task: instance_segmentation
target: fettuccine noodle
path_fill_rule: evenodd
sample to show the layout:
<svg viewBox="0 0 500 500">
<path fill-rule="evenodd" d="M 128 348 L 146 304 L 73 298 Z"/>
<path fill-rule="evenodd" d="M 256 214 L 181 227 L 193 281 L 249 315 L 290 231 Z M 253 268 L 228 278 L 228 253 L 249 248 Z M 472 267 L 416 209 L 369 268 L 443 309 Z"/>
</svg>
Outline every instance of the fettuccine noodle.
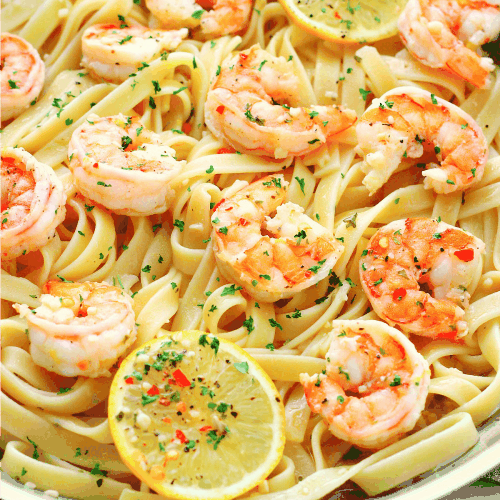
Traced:
<svg viewBox="0 0 500 500">
<path fill-rule="evenodd" d="M 425 67 L 410 56 L 397 37 L 368 46 L 343 46 L 317 39 L 291 24 L 278 3 L 257 0 L 244 36 L 227 36 L 206 42 L 186 39 L 166 58 L 157 59 L 119 85 L 93 79 L 80 67 L 82 33 L 90 24 L 116 22 L 118 15 L 146 26 L 150 12 L 131 0 L 34 0 L 6 3 L 2 10 L 3 29 L 20 35 L 40 51 L 46 65 L 46 89 L 38 101 L 2 130 L 2 146 L 21 146 L 55 171 L 67 194 L 66 217 L 49 243 L 39 250 L 2 263 L 2 428 L 3 468 L 12 478 L 77 499 L 154 500 L 159 497 L 138 481 L 120 460 L 108 428 L 106 405 L 111 378 L 62 377 L 37 366 L 30 357 L 26 320 L 15 313 L 13 302 L 38 307 L 42 287 L 48 279 L 108 282 L 133 293 L 137 332 L 134 348 L 169 331 L 197 329 L 237 343 L 254 357 L 274 381 L 284 401 L 287 420 L 285 455 L 276 470 L 252 494 L 254 498 L 318 500 L 350 479 L 373 496 L 466 452 L 478 439 L 477 427 L 500 405 L 500 395 L 500 89 L 498 68 L 488 89 L 473 90 L 460 79 Z M 432 370 L 430 393 L 413 433 L 376 453 L 361 452 L 330 434 L 326 423 L 308 407 L 299 378 L 301 373 L 316 374 L 325 368 L 325 346 L 333 321 L 355 319 L 378 319 L 360 285 L 359 259 L 371 236 L 381 225 L 409 217 L 441 217 L 442 221 L 466 230 L 486 242 L 482 265 L 474 277 L 466 319 L 470 331 L 462 344 L 411 337 Z M 488 141 L 489 157 L 482 180 L 464 193 L 438 194 L 424 188 L 417 167 L 403 167 L 371 198 L 364 184 L 354 127 L 337 135 L 334 141 L 305 156 L 271 161 L 263 157 L 236 153 L 217 154 L 224 145 L 205 128 L 204 105 L 210 84 L 226 56 L 258 43 L 272 55 L 291 58 L 300 82 L 301 101 L 310 105 L 341 104 L 361 115 L 368 104 L 361 88 L 377 97 L 394 88 L 408 85 L 423 89 L 459 106 L 476 120 Z M 231 285 L 219 271 L 210 239 L 212 209 L 235 182 L 250 181 L 274 172 L 284 173 L 291 182 L 286 199 L 304 208 L 304 212 L 343 241 L 344 249 L 333 270 L 338 279 L 330 292 L 328 277 L 309 289 L 298 292 L 288 301 L 260 304 L 239 289 L 229 295 L 222 292 Z M 149 216 L 117 215 L 79 195 L 68 166 L 68 144 L 74 131 L 92 114 L 104 117 L 119 114 L 140 117 L 145 127 L 154 132 L 187 163 L 171 184 L 176 194 L 168 212 Z M 97 462 L 108 475 L 101 480 L 91 472 Z M 154 94 L 151 80 L 158 81 L 162 91 Z M 255 329 L 244 327 L 250 319 Z"/>
</svg>

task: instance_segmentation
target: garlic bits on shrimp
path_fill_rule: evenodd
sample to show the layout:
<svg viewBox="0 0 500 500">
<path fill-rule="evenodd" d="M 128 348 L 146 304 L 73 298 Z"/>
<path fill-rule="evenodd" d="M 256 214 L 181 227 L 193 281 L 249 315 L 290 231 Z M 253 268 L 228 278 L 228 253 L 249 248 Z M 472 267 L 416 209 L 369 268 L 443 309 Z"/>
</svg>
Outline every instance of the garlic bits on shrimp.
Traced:
<svg viewBox="0 0 500 500">
<path fill-rule="evenodd" d="M 22 148 L 4 147 L 1 152 L 1 212 L 2 217 L 0 239 L 1 252 L 2 260 L 9 260 L 39 249 L 46 245 L 55 236 L 56 228 L 64 219 L 66 211 L 65 207 L 66 195 L 62 184 L 52 168 L 38 161 L 29 153 Z"/>
<path fill-rule="evenodd" d="M 317 283 L 328 275 L 342 252 L 344 247 L 328 230 L 303 213 L 302 207 L 290 202 L 284 203 L 288 183 L 281 174 L 267 176 L 256 181 L 219 202 L 214 208 L 212 219 L 212 237 L 217 264 L 222 274 L 229 280 L 233 280 L 244 288 L 252 296 L 261 302 L 274 302 L 280 299 L 286 298 Z"/>
<path fill-rule="evenodd" d="M 38 52 L 32 45 L 22 38 L 4 31 L 1 35 L 0 47 L 1 57 L 1 121 L 6 121 L 19 115 L 38 97 L 43 87 L 45 75 L 45 67 Z"/>
<path fill-rule="evenodd" d="M 433 338 L 456 340 L 467 334 L 468 326 L 464 316 L 470 295 L 467 289 L 481 263 L 481 255 L 485 247 L 483 241 L 461 229 L 437 220 L 425 218 L 410 218 L 392 222 L 378 230 L 372 237 L 360 260 L 360 277 L 362 286 L 375 312 L 392 326 L 397 325 L 405 332 Z"/>
<path fill-rule="evenodd" d="M 480 88 L 486 87 L 489 83 L 489 73 L 496 69 L 492 59 L 478 55 L 475 50 L 485 43 L 496 38 L 500 32 L 500 7 L 497 0 L 409 0 L 398 21 L 398 26 L 401 38 L 409 52 L 422 63 L 430 67 L 440 69 L 465 80 Z"/>
<path fill-rule="evenodd" d="M 96 115 L 90 115 L 84 123 L 74 131 L 69 146 L 69 167 L 73 174 L 77 189 L 85 196 L 118 214 L 133 216 L 150 215 L 165 212 L 173 200 L 174 192 L 170 186 L 170 182 L 181 170 L 186 162 L 175 160 L 175 150 L 162 144 L 159 136 L 145 128 L 138 117 L 127 117 L 120 114 L 101 118 Z"/>
<path fill-rule="evenodd" d="M 186 28 L 178 30 L 167 31 L 159 29 L 150 29 L 140 25 L 131 25 L 124 22 L 120 24 L 99 24 L 91 26 L 82 35 L 82 49 L 83 57 L 81 63 L 89 72 L 94 79 L 102 79 L 114 83 L 120 83 L 124 81 L 140 67 L 159 57 L 167 51 L 175 50 L 189 32 Z"/>
<path fill-rule="evenodd" d="M 14 308 L 27 319 L 30 342 L 30 352 L 34 362 L 50 371 L 67 377 L 80 376 L 92 377 L 111 376 L 110 369 L 122 354 L 126 353 L 135 340 L 137 332 L 133 308 L 133 300 L 121 289 L 104 283 L 88 282 L 79 283 L 55 281 L 49 281 L 44 285 L 40 299 L 42 305 L 31 311 L 27 305 L 14 304 Z"/>
<path fill-rule="evenodd" d="M 472 117 L 456 106 L 424 90 L 411 87 L 402 87 L 391 90 L 373 101 L 361 117 L 356 126 L 359 149 L 364 159 L 361 169 L 367 175 L 362 182 L 372 194 L 378 190 L 396 170 L 404 158 L 414 159 L 421 158 L 424 154 L 435 155 L 438 161 L 421 165 L 427 168 L 423 173 L 425 189 L 432 189 L 437 193 L 448 193 L 466 189 L 479 182 L 483 175 L 486 162 L 488 158 L 488 144 L 480 127 Z"/>
<path fill-rule="evenodd" d="M 293 107 L 300 99 L 300 80 L 294 72 L 293 61 L 286 61 L 284 57 L 276 57 L 254 45 L 253 47 L 225 60 L 208 93 L 205 105 L 205 118 L 207 126 L 214 136 L 225 141 L 238 151 L 246 153 L 277 158 L 284 158 L 290 155 L 297 156 L 312 152 L 333 139 L 334 135 L 350 127 L 356 120 L 356 113 L 339 105 L 300 107 Z"/>
<path fill-rule="evenodd" d="M 404 334 L 380 321 L 353 320 L 349 321 L 334 321 L 329 349 L 325 356 L 327 361 L 326 373 L 311 375 L 301 374 L 300 379 L 309 406 L 313 412 L 321 414 L 328 423 L 332 434 L 361 448 L 374 449 L 382 448 L 396 441 L 407 432 L 413 429 L 424 407 L 430 384 L 430 370 L 427 362 Z"/>
</svg>

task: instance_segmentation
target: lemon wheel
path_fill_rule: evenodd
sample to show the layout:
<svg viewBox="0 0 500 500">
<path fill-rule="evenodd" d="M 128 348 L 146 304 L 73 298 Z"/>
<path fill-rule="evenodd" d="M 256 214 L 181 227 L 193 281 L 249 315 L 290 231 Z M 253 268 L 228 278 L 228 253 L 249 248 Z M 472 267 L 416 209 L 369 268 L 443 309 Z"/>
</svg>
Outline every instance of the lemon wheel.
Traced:
<svg viewBox="0 0 500 500">
<path fill-rule="evenodd" d="M 355 43 L 372 42 L 393 36 L 398 32 L 397 21 L 408 0 L 279 0 L 292 21 L 311 33 L 321 38 L 332 41 L 348 43 Z"/>
<path fill-rule="evenodd" d="M 266 478 L 278 463 L 283 453 L 285 420 L 283 403 L 272 381 L 252 357 L 233 343 L 196 331 L 172 333 L 168 336 L 151 341 L 129 355 L 122 363 L 113 381 L 110 393 L 108 412 L 112 436 L 124 463 L 142 480 L 157 492 L 170 498 L 189 499 L 231 499 L 251 489 Z"/>
</svg>

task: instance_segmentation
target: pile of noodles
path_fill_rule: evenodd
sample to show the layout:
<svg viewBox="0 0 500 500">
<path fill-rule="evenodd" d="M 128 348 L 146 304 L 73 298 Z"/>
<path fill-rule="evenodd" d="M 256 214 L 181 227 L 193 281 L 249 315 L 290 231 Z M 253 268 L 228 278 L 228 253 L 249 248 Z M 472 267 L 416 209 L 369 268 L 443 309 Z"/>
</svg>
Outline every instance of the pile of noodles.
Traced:
<svg viewBox="0 0 500 500">
<path fill-rule="evenodd" d="M 37 367 L 31 360 L 25 320 L 18 317 L 12 307 L 15 302 L 37 307 L 42 285 L 56 275 L 72 281 L 120 281 L 134 293 L 134 309 L 139 332 L 135 347 L 170 330 L 199 329 L 232 341 L 248 350 L 272 377 L 285 403 L 287 423 L 285 455 L 274 473 L 258 487 L 258 494 L 273 493 L 269 498 L 319 499 L 350 479 L 373 496 L 464 452 L 477 441 L 477 428 L 500 404 L 500 231 L 500 78 L 495 73 L 487 90 L 474 90 L 461 80 L 418 64 L 405 50 L 397 37 L 367 46 L 344 46 L 322 41 L 291 25 L 278 3 L 257 0 L 245 36 L 228 36 L 204 43 L 187 39 L 165 60 L 158 59 L 119 86 L 93 80 L 80 68 L 82 31 L 93 23 L 116 22 L 118 15 L 147 26 L 149 12 L 131 0 L 32 0 L 8 3 L 2 10 L 2 29 L 22 36 L 41 52 L 47 68 L 46 92 L 38 102 L 2 130 L 2 145 L 21 146 L 54 169 L 68 191 L 67 215 L 55 238 L 39 251 L 2 263 L 2 425 L 3 469 L 12 477 L 73 498 L 102 497 L 121 500 L 160 499 L 137 481 L 120 459 L 109 432 L 106 405 L 111 378 L 62 378 Z M 316 373 L 324 363 L 325 342 L 333 319 L 376 319 L 359 281 L 358 261 L 371 236 L 381 226 L 398 219 L 417 216 L 436 217 L 473 233 L 487 244 L 482 264 L 470 287 L 471 304 L 465 315 L 470 330 L 462 345 L 410 336 L 433 370 L 427 404 L 412 434 L 376 453 L 361 452 L 332 436 L 320 416 L 311 414 L 298 381 L 300 372 Z M 273 55 L 292 57 L 300 83 L 301 104 L 341 104 L 361 115 L 371 99 L 395 87 L 412 84 L 460 106 L 480 124 L 489 144 L 489 158 L 483 179 L 468 191 L 441 196 L 423 188 L 421 170 L 405 162 L 377 194 L 370 198 L 362 182 L 361 159 L 356 153 L 356 133 L 350 128 L 332 143 L 305 157 L 276 161 L 245 154 L 216 154 L 223 145 L 204 126 L 204 101 L 220 62 L 233 52 L 257 43 Z M 329 278 L 286 301 L 260 305 L 239 290 L 233 295 L 221 294 L 228 284 L 216 266 L 210 235 L 211 208 L 237 180 L 249 182 L 269 172 L 282 172 L 292 182 L 286 199 L 305 208 L 306 213 L 344 240 L 345 250 L 335 266 L 335 290 L 328 295 Z M 146 127 L 156 132 L 188 165 L 174 182 L 176 198 L 168 213 L 148 217 L 118 216 L 98 206 L 88 211 L 89 202 L 76 192 L 67 163 L 68 142 L 73 132 L 89 115 L 138 114 Z M 256 328 L 249 333 L 242 322 L 252 317 Z M 151 80 L 159 81 L 162 91 L 154 95 Z M 96 462 L 108 476 L 94 475 Z M 366 101 L 358 89 L 371 90 Z M 152 95 L 157 107 L 147 105 Z M 270 326 L 273 318 L 281 327 Z"/>
</svg>

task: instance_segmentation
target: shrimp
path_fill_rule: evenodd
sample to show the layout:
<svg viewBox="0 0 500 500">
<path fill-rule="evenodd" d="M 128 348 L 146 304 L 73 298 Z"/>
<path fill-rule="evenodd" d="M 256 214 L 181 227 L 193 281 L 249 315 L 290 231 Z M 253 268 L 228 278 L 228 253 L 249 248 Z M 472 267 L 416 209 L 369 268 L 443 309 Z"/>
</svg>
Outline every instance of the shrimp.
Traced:
<svg viewBox="0 0 500 500">
<path fill-rule="evenodd" d="M 242 32 L 248 25 L 253 2 L 249 0 L 161 0 L 146 0 L 147 7 L 163 27 L 170 29 L 184 27 L 192 29 L 196 38 L 205 40 Z"/>
<path fill-rule="evenodd" d="M 326 373 L 313 375 L 301 374 L 300 379 L 309 406 L 313 412 L 321 414 L 327 421 L 332 434 L 361 448 L 374 449 L 382 448 L 396 441 L 407 432 L 413 429 L 424 407 L 430 384 L 430 370 L 427 362 L 411 342 L 401 332 L 379 321 L 354 320 L 334 322 L 327 359 Z"/>
<path fill-rule="evenodd" d="M 19 115 L 32 103 L 37 99 L 44 85 L 45 67 L 36 49 L 29 43 L 19 36 L 4 32 L 1 37 L 1 120 L 6 121 Z"/>
<path fill-rule="evenodd" d="M 497 37 L 500 31 L 500 8 L 496 0 L 409 0 L 398 22 L 401 39 L 410 53 L 422 63 L 433 68 L 438 68 L 457 76 L 482 89 L 489 84 L 489 73 L 495 69 L 492 59 L 479 56 L 473 49 Z"/>
<path fill-rule="evenodd" d="M 124 81 L 140 67 L 159 57 L 164 53 L 176 49 L 189 32 L 186 28 L 174 31 L 154 30 L 138 25 L 123 24 L 100 24 L 89 27 L 84 33 L 82 39 L 82 46 L 83 58 L 81 62 L 93 78 L 102 79 L 114 83 L 120 83 Z"/>
<path fill-rule="evenodd" d="M 92 114 L 82 125 L 74 131 L 69 146 L 69 167 L 73 174 L 76 186 L 86 197 L 121 215 L 148 215 L 166 212 L 173 199 L 174 192 L 168 184 L 180 171 L 186 162 L 175 160 L 175 151 L 167 146 L 162 146 L 159 135 L 145 129 L 138 117 L 126 117 L 121 114 L 102 118 Z"/>
<path fill-rule="evenodd" d="M 293 63 L 281 57 L 276 57 L 257 47 L 253 46 L 231 58 L 226 59 L 207 96 L 205 107 L 205 117 L 207 126 L 214 136 L 229 143 L 234 148 L 242 152 L 283 159 L 289 155 L 304 155 L 318 148 L 332 139 L 334 135 L 350 127 L 356 120 L 355 112 L 336 105 L 327 106 L 291 107 L 292 103 L 299 100 L 300 81 L 293 71 Z"/>
<path fill-rule="evenodd" d="M 109 370 L 116 362 L 120 356 L 126 352 L 136 339 L 137 330 L 133 308 L 133 299 L 119 288 L 104 283 L 88 282 L 64 282 L 53 280 L 46 283 L 42 289 L 41 305 L 32 311 L 26 304 L 14 304 L 15 310 L 27 319 L 30 343 L 30 352 L 34 362 L 50 371 L 67 377 L 84 376 L 93 378 L 112 375 Z"/>
<path fill-rule="evenodd" d="M 1 205 L 2 217 L 0 241 L 2 259 L 9 260 L 39 249 L 47 244 L 49 240 L 55 237 L 56 227 L 64 220 L 66 197 L 62 183 L 50 167 L 37 161 L 33 156 L 22 148 L 4 147 L 1 153 Z"/>
<path fill-rule="evenodd" d="M 392 326 L 397 325 L 406 332 L 428 337 L 456 340 L 467 334 L 468 326 L 464 318 L 464 309 L 468 307 L 469 294 L 467 290 L 481 261 L 481 255 L 486 245 L 478 238 L 444 222 L 425 218 L 409 218 L 395 221 L 379 229 L 372 237 L 360 260 L 360 277 L 363 289 L 367 295 L 375 312 Z"/>
<path fill-rule="evenodd" d="M 233 280 L 244 288 L 251 296 L 263 302 L 272 302 L 292 295 L 317 283 L 328 275 L 343 250 L 343 245 L 326 229 L 303 213 L 302 207 L 290 202 L 283 204 L 286 194 L 288 183 L 282 175 L 271 175 L 250 184 L 215 206 L 212 221 L 213 226 L 212 237 L 217 264 L 222 274 L 229 280 Z M 262 235 L 262 229 L 269 234 Z M 276 211 L 274 217 L 269 216 Z"/>
<path fill-rule="evenodd" d="M 488 145 L 482 130 L 473 118 L 456 106 L 426 91 L 410 87 L 402 87 L 389 91 L 380 98 L 374 100 L 361 117 L 356 127 L 359 149 L 364 158 L 362 171 L 367 174 L 363 181 L 371 195 L 379 189 L 389 178 L 404 158 L 419 158 L 426 153 L 435 155 L 440 163 L 418 164 L 427 168 L 423 173 L 425 189 L 432 189 L 437 193 L 447 193 L 466 189 L 479 182 L 483 175 L 486 162 L 488 158 Z"/>
</svg>

